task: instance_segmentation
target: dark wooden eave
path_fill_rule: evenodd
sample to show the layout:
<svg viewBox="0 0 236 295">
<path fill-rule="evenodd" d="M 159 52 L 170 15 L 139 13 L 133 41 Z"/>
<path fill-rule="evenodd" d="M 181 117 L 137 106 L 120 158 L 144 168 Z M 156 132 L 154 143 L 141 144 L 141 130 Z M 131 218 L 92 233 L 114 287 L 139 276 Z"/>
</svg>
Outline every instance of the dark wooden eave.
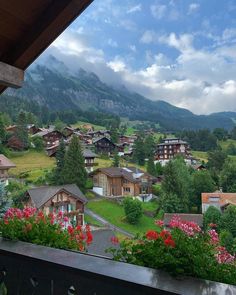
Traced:
<svg viewBox="0 0 236 295">
<path fill-rule="evenodd" d="M 21 1 L 17 0 L 0 0 L 0 61 L 23 70 L 24 70 L 50 45 L 71 23 L 71 22 L 83 12 L 93 0 L 25 0 Z M 5 90 L 6 86 L 0 85 L 0 93 Z"/>
</svg>

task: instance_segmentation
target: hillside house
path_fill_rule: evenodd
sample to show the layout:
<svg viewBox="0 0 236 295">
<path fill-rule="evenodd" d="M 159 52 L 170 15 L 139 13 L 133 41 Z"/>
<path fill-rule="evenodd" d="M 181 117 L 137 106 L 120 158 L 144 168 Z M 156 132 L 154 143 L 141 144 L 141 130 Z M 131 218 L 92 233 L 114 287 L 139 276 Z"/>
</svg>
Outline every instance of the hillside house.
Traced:
<svg viewBox="0 0 236 295">
<path fill-rule="evenodd" d="M 96 138 L 92 141 L 95 148 L 95 152 L 99 154 L 105 154 L 109 155 L 113 153 L 117 148 L 117 147 L 111 140 L 106 137 L 99 137 L 101 138 Z"/>
<path fill-rule="evenodd" d="M 16 165 L 10 161 L 7 157 L 2 154 L 0 154 L 0 183 L 4 185 L 4 186 L 8 185 L 8 181 L 9 177 L 8 173 L 9 169 L 16 167 Z"/>
<path fill-rule="evenodd" d="M 221 191 L 214 191 L 216 192 L 208 193 L 203 193 L 201 194 L 202 202 L 202 213 L 205 213 L 207 209 L 211 206 L 213 206 L 217 208 L 221 211 L 225 211 L 223 210 L 229 205 L 236 205 L 236 193 L 224 193 Z"/>
<path fill-rule="evenodd" d="M 25 203 L 25 207 L 35 207 L 39 210 L 41 210 L 48 214 L 51 212 L 57 212 L 61 211 L 70 218 L 70 221 L 74 220 L 77 225 L 84 225 L 84 206 L 87 202 L 87 200 L 83 193 L 80 190 L 77 185 L 73 184 L 67 184 L 69 185 L 55 186 L 50 186 L 38 187 L 30 189 L 26 192 L 26 197 L 27 201 Z"/>
<path fill-rule="evenodd" d="M 92 172 L 94 171 L 94 167 L 98 164 L 96 163 L 95 162 L 95 158 L 97 158 L 97 155 L 95 153 L 88 149 L 84 149 L 86 150 L 83 150 L 83 156 L 85 160 L 85 168 L 88 173 Z"/>
<path fill-rule="evenodd" d="M 135 167 L 122 168 L 114 167 L 108 168 L 101 168 L 97 170 L 92 173 L 94 185 L 94 191 L 101 195 L 106 196 L 125 196 L 129 195 L 132 196 L 147 197 L 152 194 L 152 185 L 156 179 L 149 174 Z"/>
<path fill-rule="evenodd" d="M 155 156 L 155 160 L 159 162 L 163 165 L 165 165 L 168 161 L 172 159 L 176 156 L 178 155 L 182 155 L 187 160 L 190 156 L 190 148 L 188 143 L 180 139 L 176 138 L 166 138 L 168 139 L 164 139 L 164 142 L 157 145 L 156 155 Z"/>
<path fill-rule="evenodd" d="M 138 137 L 134 135 L 132 136 L 123 135 L 119 136 L 119 143 L 122 144 L 133 145 L 135 141 L 137 138 Z"/>
<path fill-rule="evenodd" d="M 34 137 L 38 136 L 42 138 L 44 142 L 44 144 L 46 148 L 49 147 L 54 146 L 58 144 L 59 144 L 60 140 L 65 138 L 65 136 L 59 131 L 50 129 L 46 129 L 46 130 L 41 131 L 33 135 L 32 137 Z"/>
</svg>

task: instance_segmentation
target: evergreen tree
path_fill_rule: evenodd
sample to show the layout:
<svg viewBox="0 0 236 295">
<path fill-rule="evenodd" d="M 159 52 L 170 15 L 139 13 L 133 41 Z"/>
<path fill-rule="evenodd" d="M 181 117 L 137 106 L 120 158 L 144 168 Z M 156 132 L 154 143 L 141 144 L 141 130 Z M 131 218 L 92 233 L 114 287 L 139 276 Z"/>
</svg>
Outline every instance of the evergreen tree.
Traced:
<svg viewBox="0 0 236 295">
<path fill-rule="evenodd" d="M 203 219 L 203 224 L 205 229 L 207 229 L 208 228 L 210 223 L 216 224 L 218 227 L 221 223 L 221 218 L 222 216 L 220 210 L 213 206 L 210 206 L 206 211 L 204 214 Z"/>
<path fill-rule="evenodd" d="M 65 144 L 63 140 L 61 140 L 57 151 L 56 154 L 56 168 L 53 170 L 51 175 L 48 175 L 49 181 L 52 184 L 64 184 L 63 173 L 64 166 L 65 160 L 66 149 Z"/>
<path fill-rule="evenodd" d="M 162 194 L 166 196 L 162 201 L 170 203 L 168 199 L 170 197 L 178 198 L 181 206 L 181 211 L 178 207 L 176 212 L 189 212 L 189 199 L 192 192 L 192 181 L 190 173 L 188 168 L 182 158 L 176 158 L 175 160 L 169 161 L 165 167 L 164 172 L 164 180 L 162 184 Z"/>
<path fill-rule="evenodd" d="M 153 156 L 150 156 L 149 160 L 148 158 L 147 167 L 147 172 L 153 176 L 156 176 L 157 174 L 156 167 L 154 163 L 154 159 Z"/>
<path fill-rule="evenodd" d="M 114 143 L 118 143 L 118 139 L 119 137 L 117 128 L 113 127 L 112 126 L 110 133 L 111 131 L 111 141 Z"/>
<path fill-rule="evenodd" d="M 163 168 L 160 162 L 157 162 L 156 165 L 155 169 L 156 167 L 156 176 L 159 176 L 163 174 Z"/>
<path fill-rule="evenodd" d="M 141 136 L 137 136 L 139 137 L 135 140 L 133 148 L 133 159 L 136 163 L 140 165 L 144 165 L 145 163 L 145 151 L 143 137 Z"/>
<path fill-rule="evenodd" d="M 229 159 L 225 162 L 225 163 L 221 172 L 220 173 L 220 185 L 223 189 L 223 191 L 228 192 L 236 192 L 236 185 L 235 181 L 236 177 L 236 163 L 233 161 Z"/>
<path fill-rule="evenodd" d="M 119 167 L 120 165 L 120 157 L 117 152 L 115 152 L 113 160 L 112 167 Z"/>
<path fill-rule="evenodd" d="M 226 230 L 230 232 L 233 236 L 235 239 L 236 235 L 236 206 L 232 205 L 229 205 L 225 210 L 221 218 L 221 221 L 220 226 L 221 230 Z"/>
<path fill-rule="evenodd" d="M 209 172 L 207 171 L 197 171 L 193 173 L 193 193 L 190 197 L 190 200 L 191 206 L 195 206 L 198 208 L 198 212 L 202 211 L 201 210 L 201 193 L 204 192 L 213 192 L 215 189 L 216 188 L 213 180 Z"/>
<path fill-rule="evenodd" d="M 6 138 L 6 134 L 4 122 L 1 113 L 0 116 L 0 144 L 5 142 Z"/>
<path fill-rule="evenodd" d="M 152 135 L 149 135 L 145 138 L 144 143 L 144 147 L 145 157 L 148 158 L 153 157 L 155 152 L 156 146 L 154 139 Z"/>
<path fill-rule="evenodd" d="M 17 121 L 17 129 L 16 134 L 17 138 L 21 141 L 24 149 L 27 149 L 29 146 L 29 142 L 27 128 L 27 122 L 26 113 L 22 111 L 21 111 L 18 116 Z"/>
<path fill-rule="evenodd" d="M 85 162 L 82 152 L 78 137 L 74 136 L 73 136 L 70 144 L 68 150 L 65 155 L 64 166 L 62 170 L 62 176 L 64 184 L 71 184 L 75 183 L 83 192 L 85 190 L 87 177 L 87 173 L 85 169 Z"/>
</svg>

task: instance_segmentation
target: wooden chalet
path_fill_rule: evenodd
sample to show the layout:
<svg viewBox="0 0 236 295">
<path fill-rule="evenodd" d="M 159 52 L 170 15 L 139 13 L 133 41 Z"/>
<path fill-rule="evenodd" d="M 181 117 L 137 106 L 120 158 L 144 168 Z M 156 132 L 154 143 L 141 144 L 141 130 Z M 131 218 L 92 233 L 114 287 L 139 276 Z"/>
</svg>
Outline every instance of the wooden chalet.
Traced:
<svg viewBox="0 0 236 295">
<path fill-rule="evenodd" d="M 142 196 L 140 195 L 147 196 L 152 194 L 152 185 L 156 182 L 156 178 L 145 172 L 135 167 L 122 167 L 124 168 L 116 167 L 111 167 L 109 168 L 102 168 L 98 169 L 91 174 L 93 178 L 94 186 L 94 191 L 101 195 L 106 196 Z"/>
<path fill-rule="evenodd" d="M 42 138 L 44 142 L 44 145 L 46 148 L 54 146 L 59 144 L 60 140 L 64 139 L 65 137 L 62 132 L 55 130 L 43 130 L 33 135 L 32 137 L 36 137 L 37 136 Z"/>
<path fill-rule="evenodd" d="M 9 177 L 8 173 L 9 169 L 16 167 L 16 165 L 10 161 L 7 157 L 2 154 L 0 154 L 0 183 L 4 185 L 8 185 L 8 181 Z"/>
<path fill-rule="evenodd" d="M 94 138 L 92 142 L 95 148 L 95 152 L 99 154 L 105 154 L 109 155 L 115 152 L 116 149 L 117 151 L 117 146 L 109 139 L 106 137 L 102 137 L 98 138 Z"/>
<path fill-rule="evenodd" d="M 26 198 L 27 200 L 24 205 L 31 207 L 35 207 L 39 210 L 41 210 L 48 214 L 51 212 L 56 212 L 61 211 L 69 217 L 71 222 L 75 220 L 77 225 L 84 225 L 84 206 L 87 202 L 87 200 L 83 193 L 80 190 L 77 185 L 73 184 L 67 184 L 69 185 L 55 186 L 48 186 L 40 187 L 29 189 L 26 193 Z"/>
</svg>

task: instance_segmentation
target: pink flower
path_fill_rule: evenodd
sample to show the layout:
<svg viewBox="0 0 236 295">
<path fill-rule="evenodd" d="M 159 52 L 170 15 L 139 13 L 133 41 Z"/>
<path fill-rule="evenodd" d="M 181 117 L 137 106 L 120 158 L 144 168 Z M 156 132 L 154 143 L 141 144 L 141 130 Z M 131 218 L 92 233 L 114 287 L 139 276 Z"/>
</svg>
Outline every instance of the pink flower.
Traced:
<svg viewBox="0 0 236 295">
<path fill-rule="evenodd" d="M 234 262 L 235 260 L 235 256 L 230 254 L 230 252 L 229 254 L 225 248 L 226 247 L 219 247 L 217 248 L 218 252 L 216 255 L 216 259 L 219 264 L 230 264 Z"/>
<path fill-rule="evenodd" d="M 160 227 L 163 227 L 164 225 L 164 224 L 163 220 L 156 220 L 155 223 L 157 225 Z"/>
<path fill-rule="evenodd" d="M 193 236 L 197 233 L 201 232 L 201 228 L 194 222 L 190 221 L 187 221 L 181 220 L 179 216 L 177 215 L 175 215 L 171 220 L 169 224 L 170 227 L 173 228 L 178 228 L 183 231 L 183 232 L 189 236 Z"/>
<path fill-rule="evenodd" d="M 69 218 L 66 216 L 64 216 L 64 222 L 69 222 Z"/>
<path fill-rule="evenodd" d="M 208 233 L 211 239 L 211 244 L 218 244 L 219 242 L 219 237 L 217 232 L 213 229 L 212 229 L 208 231 Z"/>
</svg>

